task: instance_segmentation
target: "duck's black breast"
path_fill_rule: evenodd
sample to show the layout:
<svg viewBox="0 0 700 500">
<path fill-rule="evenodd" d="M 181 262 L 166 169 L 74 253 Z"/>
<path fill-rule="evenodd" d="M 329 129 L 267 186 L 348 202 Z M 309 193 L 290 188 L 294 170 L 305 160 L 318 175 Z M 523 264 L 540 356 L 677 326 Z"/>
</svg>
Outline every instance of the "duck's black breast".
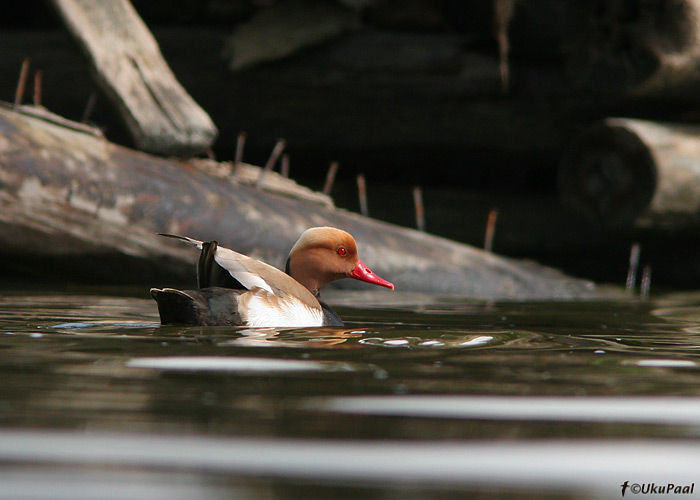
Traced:
<svg viewBox="0 0 700 500">
<path fill-rule="evenodd" d="M 323 301 L 319 300 L 321 306 L 323 311 L 323 326 L 334 326 L 343 327 L 344 323 L 343 322 L 335 311 L 327 304 Z"/>
</svg>

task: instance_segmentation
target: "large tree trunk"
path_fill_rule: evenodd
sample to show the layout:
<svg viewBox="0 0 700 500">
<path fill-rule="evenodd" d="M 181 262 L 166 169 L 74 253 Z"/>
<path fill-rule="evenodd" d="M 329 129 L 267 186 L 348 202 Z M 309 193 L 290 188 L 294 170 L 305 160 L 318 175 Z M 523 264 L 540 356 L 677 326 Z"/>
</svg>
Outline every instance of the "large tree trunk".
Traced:
<svg viewBox="0 0 700 500">
<path fill-rule="evenodd" d="M 594 295 L 593 285 L 537 264 L 504 259 L 474 248 L 337 209 L 328 203 L 328 199 L 278 179 L 282 189 L 266 183 L 276 175 L 268 174 L 263 190 L 249 184 L 243 172 L 230 177 L 227 164 L 205 163 L 218 176 L 196 167 L 198 162 L 185 163 L 151 156 L 114 145 L 99 137 L 0 109 L 0 249 L 2 265 L 9 268 L 19 261 L 30 265 L 34 258 L 80 260 L 80 274 L 72 279 L 101 277 L 115 282 L 130 275 L 125 258 L 140 270 L 145 267 L 173 272 L 171 278 L 150 284 L 166 285 L 194 273 L 192 249 L 156 235 L 160 232 L 178 233 L 201 239 L 211 239 L 282 267 L 292 244 L 306 227 L 328 225 L 344 228 L 356 236 L 364 261 L 396 284 L 398 290 L 454 294 L 477 298 L 570 298 Z M 141 273 L 141 281 L 150 275 Z"/>
<path fill-rule="evenodd" d="M 560 194 L 563 201 L 589 220 L 611 227 L 657 224 L 664 226 L 686 226 L 700 224 L 700 128 L 675 124 L 662 124 L 648 121 L 620 118 L 611 118 L 592 127 L 578 138 L 564 155 L 560 173 Z"/>
</svg>

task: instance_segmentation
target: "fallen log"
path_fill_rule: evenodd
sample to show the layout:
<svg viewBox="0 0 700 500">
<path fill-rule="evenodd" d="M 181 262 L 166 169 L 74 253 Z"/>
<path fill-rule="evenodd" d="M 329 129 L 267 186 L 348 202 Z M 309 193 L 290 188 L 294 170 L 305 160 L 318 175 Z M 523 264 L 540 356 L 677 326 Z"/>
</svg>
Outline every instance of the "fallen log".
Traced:
<svg viewBox="0 0 700 500">
<path fill-rule="evenodd" d="M 217 129 L 208 115 L 189 95 L 179 83 L 163 58 L 156 41 L 128 0 L 112 0 L 108 2 L 88 2 L 81 0 L 51 0 L 70 32 L 83 50 L 89 60 L 95 79 L 115 106 L 130 132 L 136 148 L 150 152 L 169 155 L 186 155 L 199 153 L 212 145 L 217 135 Z"/>
<path fill-rule="evenodd" d="M 610 227 L 648 226 L 654 224 L 664 227 L 676 227 L 700 224 L 700 127 L 675 124 L 665 124 L 627 118 L 610 118 L 582 133 L 564 153 L 559 176 L 559 190 L 561 199 L 577 213 L 590 221 Z"/>
<path fill-rule="evenodd" d="M 140 274 L 138 282 L 160 275 L 160 280 L 149 285 L 171 284 L 193 276 L 193 251 L 156 235 L 156 231 L 183 234 L 200 239 L 218 239 L 221 243 L 281 267 L 293 242 L 304 229 L 322 224 L 345 228 L 357 237 L 364 260 L 393 281 L 400 290 L 452 294 L 477 298 L 506 299 L 538 299 L 590 297 L 596 294 L 594 285 L 531 262 L 509 260 L 462 244 L 363 217 L 331 206 L 327 200 L 300 187 L 283 192 L 266 188 L 271 178 L 282 178 L 271 171 L 260 190 L 235 173 L 233 177 L 212 174 L 198 167 L 196 162 L 183 162 L 155 157 L 119 146 L 95 136 L 4 109 L 0 109 L 0 249 L 2 265 L 7 269 L 20 262 L 25 266 L 46 260 L 53 262 L 78 261 L 68 279 L 120 281 L 132 275 L 124 262 L 132 263 Z M 53 274 L 62 273 L 61 268 L 53 268 Z"/>
</svg>

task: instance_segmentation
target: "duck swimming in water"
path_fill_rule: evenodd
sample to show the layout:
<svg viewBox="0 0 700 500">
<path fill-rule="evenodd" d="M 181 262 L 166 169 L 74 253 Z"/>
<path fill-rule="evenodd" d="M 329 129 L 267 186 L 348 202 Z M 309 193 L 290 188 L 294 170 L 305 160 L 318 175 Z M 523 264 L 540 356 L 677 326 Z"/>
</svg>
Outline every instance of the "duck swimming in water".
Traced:
<svg viewBox="0 0 700 500">
<path fill-rule="evenodd" d="M 210 326 L 290 327 L 344 326 L 342 320 L 330 307 L 319 299 L 320 288 L 326 283 L 343 278 L 352 278 L 392 289 L 394 285 L 375 274 L 362 263 L 358 256 L 355 240 L 349 233 L 333 227 L 315 227 L 305 231 L 291 249 L 284 272 L 268 264 L 221 246 L 215 241 L 205 242 L 182 236 L 163 234 L 187 242 L 201 250 L 197 267 L 198 290 L 180 290 L 169 288 L 153 288 L 149 291 L 157 303 L 162 324 L 176 324 Z"/>
</svg>

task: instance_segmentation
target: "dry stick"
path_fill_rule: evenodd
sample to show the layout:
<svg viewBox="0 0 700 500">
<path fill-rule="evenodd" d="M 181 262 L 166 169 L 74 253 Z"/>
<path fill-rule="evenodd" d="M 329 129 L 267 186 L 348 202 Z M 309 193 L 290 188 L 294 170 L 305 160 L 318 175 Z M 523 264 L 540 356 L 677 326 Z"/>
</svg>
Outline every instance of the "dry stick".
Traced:
<svg viewBox="0 0 700 500">
<path fill-rule="evenodd" d="M 210 147 L 206 147 L 203 152 L 209 160 L 216 161 L 216 156 L 214 150 Z"/>
<path fill-rule="evenodd" d="M 640 297 L 643 301 L 649 299 L 650 292 L 651 276 L 651 266 L 647 264 L 643 268 L 642 276 L 641 281 Z"/>
<path fill-rule="evenodd" d="M 30 58 L 25 58 L 22 63 L 19 77 L 16 89 L 14 102 L 13 104 L 13 108 L 16 109 L 20 106 L 23 100 L 30 63 Z"/>
<path fill-rule="evenodd" d="M 272 170 L 283 151 L 286 146 L 286 141 L 283 139 L 278 139 L 268 160 L 266 164 L 261 172 L 256 184 L 256 188 L 260 188 L 268 172 Z"/>
<path fill-rule="evenodd" d="M 639 243 L 634 243 L 631 247 L 629 261 L 629 267 L 626 282 L 626 293 L 633 293 L 636 283 L 636 276 L 639 263 L 640 254 L 641 250 Z"/>
<path fill-rule="evenodd" d="M 504 94 L 508 92 L 510 79 L 509 68 L 509 58 L 510 44 L 508 34 L 508 29 L 514 13 L 515 7 L 515 0 L 494 0 L 495 22 L 495 34 L 497 39 L 499 50 L 499 58 L 500 62 L 499 67 L 501 79 L 501 89 Z"/>
<path fill-rule="evenodd" d="M 490 210 L 487 221 L 484 244 L 484 249 L 488 252 L 492 252 L 495 230 L 498 214 L 498 208 L 494 208 Z"/>
<path fill-rule="evenodd" d="M 358 196 L 359 194 L 360 211 L 363 216 L 369 217 L 367 198 L 366 182 L 364 174 L 358 174 L 357 178 Z"/>
<path fill-rule="evenodd" d="M 285 153 L 282 157 L 281 162 L 280 172 L 283 177 L 288 178 L 289 176 L 290 162 L 289 155 Z"/>
<path fill-rule="evenodd" d="M 43 73 L 41 70 L 37 70 L 34 75 L 34 85 L 33 102 L 34 106 L 41 106 L 42 98 L 42 85 Z"/>
<path fill-rule="evenodd" d="M 416 225 L 418 230 L 424 232 L 425 230 L 425 218 L 424 207 L 423 203 L 422 190 L 420 186 L 415 186 L 413 189 L 413 197 L 415 210 L 416 220 Z"/>
<path fill-rule="evenodd" d="M 81 120 L 82 123 L 86 123 L 88 122 L 93 111 L 97 100 L 97 93 L 94 89 L 90 94 L 83 113 Z"/>
<path fill-rule="evenodd" d="M 233 168 L 231 173 L 233 176 L 238 169 L 242 161 L 245 144 L 247 136 L 246 132 L 240 132 L 237 137 Z"/>
<path fill-rule="evenodd" d="M 336 161 L 332 161 L 327 172 L 325 183 L 322 191 L 327 197 L 331 193 L 337 171 L 339 167 L 339 163 Z"/>
</svg>

